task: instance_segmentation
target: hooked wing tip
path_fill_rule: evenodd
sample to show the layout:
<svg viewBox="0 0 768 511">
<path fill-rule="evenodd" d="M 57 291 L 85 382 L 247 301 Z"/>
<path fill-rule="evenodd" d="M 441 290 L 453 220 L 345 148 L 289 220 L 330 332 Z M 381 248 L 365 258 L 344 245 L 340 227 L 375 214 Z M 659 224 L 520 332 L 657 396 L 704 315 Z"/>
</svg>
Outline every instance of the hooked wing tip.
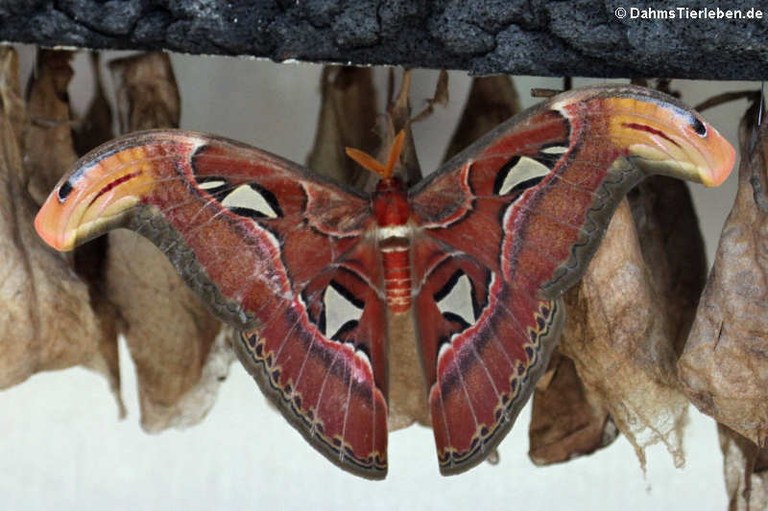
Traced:
<svg viewBox="0 0 768 511">
<path fill-rule="evenodd" d="M 41 238 L 54 249 L 61 251 L 72 251 L 76 245 L 105 233 L 110 229 L 119 226 L 129 210 L 151 193 L 158 181 L 158 168 L 171 165 L 179 155 L 190 151 L 198 142 L 194 134 L 186 138 L 179 132 L 148 131 L 116 139 L 101 146 L 79 160 L 74 167 L 57 185 L 43 204 L 34 222 L 35 228 Z"/>
<path fill-rule="evenodd" d="M 713 160 L 708 172 L 702 174 L 702 184 L 708 187 L 715 187 L 720 185 L 728 178 L 735 164 L 736 156 L 736 152 L 733 146 L 721 137 L 722 141 L 718 146 L 717 150 L 713 152 Z"/>
<path fill-rule="evenodd" d="M 608 138 L 617 150 L 624 151 L 639 163 L 649 175 L 657 173 L 701 183 L 709 187 L 718 186 L 729 176 L 735 161 L 735 149 L 718 131 L 693 110 L 674 99 L 650 90 L 632 88 L 614 96 L 596 97 L 595 109 L 596 115 L 603 115 L 606 121 Z"/>
<path fill-rule="evenodd" d="M 35 230 L 43 241 L 57 251 L 70 251 L 74 249 L 75 245 L 75 239 L 74 232 L 66 227 L 68 216 L 64 210 L 64 206 L 58 203 L 57 197 L 60 186 L 57 186 L 38 212 L 35 218 L 34 223 Z"/>
</svg>

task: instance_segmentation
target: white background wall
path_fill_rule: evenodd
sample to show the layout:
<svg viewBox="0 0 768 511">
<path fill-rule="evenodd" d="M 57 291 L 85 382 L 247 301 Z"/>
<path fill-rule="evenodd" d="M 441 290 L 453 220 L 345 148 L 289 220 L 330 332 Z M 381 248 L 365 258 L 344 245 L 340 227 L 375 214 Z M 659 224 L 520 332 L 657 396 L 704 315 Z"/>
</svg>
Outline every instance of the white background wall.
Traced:
<svg viewBox="0 0 768 511">
<path fill-rule="evenodd" d="M 242 368 L 235 364 L 209 417 L 197 427 L 149 436 L 139 428 L 135 379 L 127 351 L 122 351 L 123 396 L 129 410 L 128 419 L 118 422 L 115 404 L 102 377 L 79 368 L 35 376 L 23 385 L 0 393 L 0 510 L 166 509 L 331 509 L 335 508 L 394 509 L 516 509 L 581 510 L 604 509 L 643 510 L 724 510 L 727 503 L 722 476 L 722 462 L 714 423 L 693 409 L 685 438 L 687 466 L 678 471 L 662 447 L 650 449 L 647 473 L 642 472 L 632 449 L 623 437 L 595 455 L 552 467 L 537 468 L 527 459 L 527 409 L 500 448 L 501 463 L 495 467 L 485 464 L 459 477 L 443 478 L 438 473 L 431 431 L 417 426 L 390 435 L 390 475 L 385 482 L 368 482 L 339 471 L 319 455 L 270 407 Z M 175 56 L 174 61 L 183 99 L 183 128 L 212 132 L 242 140 L 302 162 L 311 147 L 319 103 L 319 66 L 284 65 L 248 60 Z M 424 170 L 435 169 L 462 105 L 470 80 L 461 72 L 451 76 L 451 105 L 414 129 Z M 694 187 L 711 260 L 719 233 L 735 192 L 734 179 L 716 191 Z M 743 89 L 749 84 L 676 82 L 692 105 L 718 91 Z M 746 103 L 738 103 L 712 110 L 706 116 L 733 141 L 736 122 Z M 413 95 L 414 105 L 431 96 L 433 73 L 421 72 Z M 560 87 L 560 80 L 530 78 L 517 83 L 527 105 L 529 86 Z M 72 88 L 76 107 L 84 108 L 86 80 L 78 76 Z"/>
</svg>

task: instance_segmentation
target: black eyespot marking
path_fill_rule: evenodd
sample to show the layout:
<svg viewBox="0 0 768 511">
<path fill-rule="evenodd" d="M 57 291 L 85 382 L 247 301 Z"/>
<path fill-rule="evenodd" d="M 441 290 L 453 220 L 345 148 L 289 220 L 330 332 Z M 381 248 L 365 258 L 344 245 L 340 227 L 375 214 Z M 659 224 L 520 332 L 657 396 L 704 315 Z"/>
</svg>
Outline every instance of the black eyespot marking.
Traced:
<svg viewBox="0 0 768 511">
<path fill-rule="evenodd" d="M 707 134 L 707 130 L 706 126 L 702 121 L 695 117 L 694 117 L 691 123 L 691 127 L 695 133 L 701 137 L 705 137 Z"/>
<path fill-rule="evenodd" d="M 371 360 L 371 355 L 370 351 L 366 345 L 355 343 L 354 347 L 356 351 L 356 352 L 360 352 L 369 360 Z"/>
<path fill-rule="evenodd" d="M 279 205 L 279 203 L 275 195 L 270 191 L 254 183 L 250 183 L 251 188 L 259 192 L 262 196 L 272 208 L 278 217 L 282 217 L 283 213 Z"/>
<path fill-rule="evenodd" d="M 59 201 L 63 203 L 73 190 L 73 188 L 68 179 L 62 184 L 57 193 L 57 197 Z"/>
<path fill-rule="evenodd" d="M 433 296 L 438 309 L 446 320 L 459 326 L 459 331 L 463 331 L 476 323 L 481 311 L 481 305 L 478 301 L 471 280 L 462 270 L 456 270 L 442 287 Z"/>
<path fill-rule="evenodd" d="M 354 320 L 349 320 L 339 327 L 337 331 L 330 336 L 330 340 L 344 341 L 346 336 L 358 327 L 360 321 Z"/>
<path fill-rule="evenodd" d="M 361 323 L 355 319 L 348 321 L 339 327 L 335 334 L 331 335 L 331 340 L 338 341 L 345 341 L 345 338 Z"/>
<path fill-rule="evenodd" d="M 260 211 L 248 208 L 236 207 L 230 207 L 229 210 L 239 216 L 256 219 L 267 218 L 269 217 Z"/>
<path fill-rule="evenodd" d="M 322 332 L 325 336 L 326 332 L 326 314 L 324 306 L 320 311 L 319 316 L 315 317 L 310 313 L 310 320 L 313 321 L 321 333 Z"/>
</svg>

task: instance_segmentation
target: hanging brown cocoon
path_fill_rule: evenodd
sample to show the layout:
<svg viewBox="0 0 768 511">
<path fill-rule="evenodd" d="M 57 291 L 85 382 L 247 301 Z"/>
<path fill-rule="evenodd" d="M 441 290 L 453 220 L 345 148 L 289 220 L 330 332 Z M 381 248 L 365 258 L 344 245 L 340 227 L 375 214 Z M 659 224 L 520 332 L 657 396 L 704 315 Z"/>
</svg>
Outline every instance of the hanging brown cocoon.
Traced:
<svg viewBox="0 0 768 511">
<path fill-rule="evenodd" d="M 563 462 L 591 453 L 610 444 L 619 434 L 604 404 L 584 386 L 571 359 L 556 350 L 553 354 L 547 370 L 539 381 L 534 392 L 531 420 L 529 428 L 529 457 L 535 465 L 545 465 Z"/>
<path fill-rule="evenodd" d="M 472 143 L 504 121 L 521 111 L 519 96 L 510 77 L 505 75 L 490 76 L 474 78 L 461 117 L 447 148 L 444 159 L 446 161 L 457 154 Z"/>
<path fill-rule="evenodd" d="M 179 277 L 165 256 L 145 239 L 130 231 L 119 230 L 110 234 L 107 279 L 108 296 L 119 308 L 127 343 L 137 371 L 143 428 L 151 433 L 170 427 L 186 427 L 201 421 L 214 404 L 220 382 L 225 379 L 233 357 L 230 345 L 231 330 L 223 328 Z M 180 101 L 169 57 L 161 53 L 152 53 L 112 62 L 111 67 L 117 86 L 117 99 L 122 131 L 127 132 L 143 129 L 179 127 Z"/>
<path fill-rule="evenodd" d="M 690 330 L 707 276 L 707 266 L 704 242 L 688 186 L 684 181 L 673 178 L 658 175 L 647 178 L 632 190 L 627 196 L 636 225 L 642 253 L 652 278 L 651 283 L 664 304 L 665 318 L 669 325 L 676 354 L 681 353 Z"/>
<path fill-rule="evenodd" d="M 695 320 L 679 363 L 680 375 L 686 394 L 699 409 L 761 447 L 765 447 L 768 434 L 768 355 L 766 351 L 768 340 L 768 260 L 765 253 L 768 240 L 768 202 L 765 194 L 768 189 L 768 123 L 754 129 L 758 117 L 756 104 L 747 113 L 740 126 L 741 159 L 737 197 L 722 232 L 713 267 L 696 314 Z"/>
<path fill-rule="evenodd" d="M 73 75 L 70 63 L 73 53 L 68 51 L 48 50 L 38 50 L 35 69 L 27 89 L 28 100 L 27 105 L 28 118 L 24 142 L 24 166 L 29 190 L 36 203 L 41 203 L 63 174 L 71 169 L 78 156 L 74 149 L 73 116 L 69 102 L 68 88 Z M 104 368 L 122 415 L 126 412 L 119 395 L 120 380 L 117 339 L 116 310 L 106 297 L 103 282 L 104 240 L 98 240 L 78 248 L 71 259 L 71 265 L 88 286 L 91 306 L 96 314 L 100 329 L 98 341 L 99 351 L 102 361 L 99 365 Z"/>
<path fill-rule="evenodd" d="M 72 117 L 69 103 L 68 88 L 74 73 L 70 65 L 73 53 L 68 51 L 39 50 L 37 54 L 35 70 L 30 79 L 27 96 L 27 110 L 29 122 L 25 134 L 24 143 L 26 156 L 24 164 L 28 172 L 28 189 L 37 204 L 42 203 L 64 173 L 69 170 L 77 159 L 72 140 Z"/>
<path fill-rule="evenodd" d="M 687 185 L 679 180 L 662 176 L 651 176 L 627 194 L 648 278 L 645 284 L 651 286 L 662 306 L 664 323 L 675 353 L 679 353 L 687 336 L 706 277 L 706 263 L 703 241 Z M 544 464 L 565 461 L 608 445 L 615 438 L 617 431 L 605 405 L 579 382 L 573 365 L 554 356 L 547 372 L 540 382 L 534 395 L 530 435 L 531 443 L 530 456 L 535 463 Z M 665 346 L 665 358 L 673 360 L 673 353 Z M 671 383 L 673 379 L 671 372 L 665 378 Z M 564 396 L 551 396 L 552 392 L 561 392 Z M 569 309 L 569 313 L 572 317 L 577 311 Z"/>
<path fill-rule="evenodd" d="M 768 449 L 757 447 L 754 443 L 727 427 L 719 423 L 718 430 L 720 445 L 724 458 L 724 473 L 729 502 L 728 511 L 758 511 L 768 508 Z"/>
<path fill-rule="evenodd" d="M 100 350 L 101 331 L 99 321 L 91 308 L 88 287 L 78 276 L 65 258 L 46 247 L 33 230 L 33 220 L 37 207 L 24 186 L 28 176 L 22 166 L 22 150 L 20 146 L 26 118 L 20 91 L 17 55 L 11 48 L 1 48 L 0 53 L 0 96 L 2 103 L 0 118 L 0 235 L 4 241 L 0 246 L 0 345 L 0 388 L 7 388 L 23 381 L 34 373 L 82 365 L 108 375 L 112 369 Z"/>
<path fill-rule="evenodd" d="M 376 131 L 377 121 L 377 97 L 373 79 L 373 68 L 366 68 L 335 66 L 325 66 L 321 76 L 321 107 L 313 147 L 307 159 L 307 165 L 313 171 L 362 190 L 364 184 L 368 177 L 368 172 L 361 172 L 356 163 L 345 154 L 345 147 L 357 148 L 370 154 L 375 154 L 380 144 L 380 138 Z"/>
<path fill-rule="evenodd" d="M 620 432 L 632 443 L 643 467 L 645 463 L 644 448 L 662 441 L 672 456 L 676 467 L 685 463 L 682 447 L 682 428 L 685 422 L 687 401 L 676 386 L 673 320 L 668 315 L 663 298 L 653 285 L 653 277 L 644 259 L 632 214 L 627 201 L 623 201 L 615 213 L 601 245 L 580 283 L 566 294 L 567 317 L 560 347 L 562 353 L 573 359 L 578 373 L 588 392 L 592 393 L 608 411 Z"/>
<path fill-rule="evenodd" d="M 108 358 L 119 382 L 118 345 L 118 311 L 116 305 L 109 299 L 106 287 L 107 259 L 109 236 L 102 236 L 76 248 L 74 252 L 75 271 L 88 283 L 91 296 L 91 303 L 101 322 L 103 334 L 102 351 L 108 354 Z M 81 156 L 114 137 L 112 122 L 112 110 L 106 98 L 102 83 L 98 52 L 89 54 L 93 76 L 94 94 L 85 116 L 74 123 L 71 135 L 77 155 Z M 125 411 L 121 401 L 120 405 L 124 416 Z M 69 170 L 62 168 L 62 173 Z"/>
<path fill-rule="evenodd" d="M 89 56 L 93 78 L 94 94 L 83 118 L 74 123 L 73 138 L 77 154 L 81 156 L 102 144 L 114 138 L 112 109 L 106 95 L 103 83 L 99 52 L 91 52 Z"/>
</svg>

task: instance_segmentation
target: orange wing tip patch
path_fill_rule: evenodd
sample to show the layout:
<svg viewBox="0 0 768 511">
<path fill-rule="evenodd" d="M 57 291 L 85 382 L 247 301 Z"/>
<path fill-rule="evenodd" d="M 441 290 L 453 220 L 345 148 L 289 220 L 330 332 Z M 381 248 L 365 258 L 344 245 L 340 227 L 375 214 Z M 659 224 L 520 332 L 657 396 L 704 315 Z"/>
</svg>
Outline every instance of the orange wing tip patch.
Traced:
<svg viewBox="0 0 768 511">
<path fill-rule="evenodd" d="M 638 94 L 632 97 L 604 98 L 593 107 L 602 111 L 607 118 L 609 137 L 617 149 L 637 159 L 640 166 L 647 165 L 649 172 L 662 174 L 701 183 L 709 187 L 718 186 L 729 176 L 735 161 L 735 149 L 716 129 L 704 121 L 693 111 L 676 104 L 662 102 L 657 98 Z"/>
<path fill-rule="evenodd" d="M 37 233 L 44 242 L 56 250 L 64 252 L 70 251 L 75 248 L 75 243 L 76 233 L 72 229 L 68 229 L 66 225 L 66 219 L 63 206 L 55 203 L 52 195 L 45 203 L 36 216 L 34 222 L 34 226 Z"/>
<path fill-rule="evenodd" d="M 61 251 L 71 251 L 78 244 L 98 236 L 119 225 L 125 214 L 153 189 L 155 183 L 147 153 L 143 148 L 129 148 L 113 154 L 89 166 L 82 166 L 78 168 L 57 186 L 38 212 L 34 224 L 39 236 L 54 249 Z"/>
<path fill-rule="evenodd" d="M 708 171 L 701 174 L 701 182 L 704 186 L 711 187 L 715 187 L 721 185 L 729 176 L 735 164 L 736 158 L 736 152 L 734 147 L 722 137 L 722 136 L 712 128 L 711 133 L 719 138 L 717 146 L 712 151 L 712 161 Z"/>
</svg>

